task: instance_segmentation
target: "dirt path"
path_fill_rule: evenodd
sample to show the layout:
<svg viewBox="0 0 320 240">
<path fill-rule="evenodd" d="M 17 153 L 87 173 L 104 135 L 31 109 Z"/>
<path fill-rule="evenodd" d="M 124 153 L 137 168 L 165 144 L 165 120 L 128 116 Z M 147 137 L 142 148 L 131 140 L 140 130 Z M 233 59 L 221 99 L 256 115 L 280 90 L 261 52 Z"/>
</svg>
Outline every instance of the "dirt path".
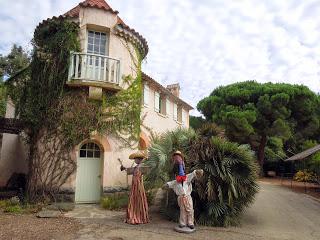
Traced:
<svg viewBox="0 0 320 240">
<path fill-rule="evenodd" d="M 17 240 L 21 239 L 26 240 L 37 240 L 60 239 L 69 240 L 74 239 L 75 233 L 79 231 L 82 227 L 78 220 L 69 218 L 62 218 L 40 219 L 32 215 L 22 215 L 6 214 L 0 213 L 0 240 Z"/>
</svg>

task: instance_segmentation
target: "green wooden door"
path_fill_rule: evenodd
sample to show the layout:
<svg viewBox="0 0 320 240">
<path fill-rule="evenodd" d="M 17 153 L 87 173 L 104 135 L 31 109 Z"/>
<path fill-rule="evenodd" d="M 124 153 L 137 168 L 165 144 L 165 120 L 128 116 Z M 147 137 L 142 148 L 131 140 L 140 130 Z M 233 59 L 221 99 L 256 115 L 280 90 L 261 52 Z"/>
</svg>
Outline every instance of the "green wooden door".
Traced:
<svg viewBox="0 0 320 240">
<path fill-rule="evenodd" d="M 75 201 L 79 203 L 92 203 L 99 202 L 101 195 L 101 186 L 102 166 L 101 155 L 99 147 L 93 143 L 87 143 L 82 146 L 80 150 L 80 154 L 78 158 L 77 164 L 76 185 L 75 197 Z"/>
</svg>

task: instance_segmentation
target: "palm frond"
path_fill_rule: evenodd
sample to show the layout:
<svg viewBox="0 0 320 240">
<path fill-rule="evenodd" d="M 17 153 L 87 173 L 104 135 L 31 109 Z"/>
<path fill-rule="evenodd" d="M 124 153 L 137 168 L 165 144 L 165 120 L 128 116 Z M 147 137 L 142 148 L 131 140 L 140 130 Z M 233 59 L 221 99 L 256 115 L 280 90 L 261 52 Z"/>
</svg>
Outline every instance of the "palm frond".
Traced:
<svg viewBox="0 0 320 240">
<path fill-rule="evenodd" d="M 184 152 L 186 159 L 186 170 L 189 171 L 200 168 L 204 170 L 204 177 L 194 183 L 194 190 L 192 195 L 194 200 L 195 218 L 197 223 L 205 225 L 218 226 L 227 226 L 239 223 L 239 217 L 246 207 L 248 207 L 254 200 L 255 195 L 259 189 L 257 184 L 258 168 L 253 153 L 247 146 L 241 145 L 231 142 L 220 136 L 208 137 L 211 133 L 196 133 L 192 130 L 182 129 L 178 129 L 174 131 L 170 131 L 155 139 L 149 149 L 149 159 L 145 162 L 151 169 L 150 173 L 146 176 L 146 183 L 150 188 L 158 186 L 166 181 L 173 179 L 172 168 L 171 155 L 176 149 Z M 161 212 L 172 220 L 177 220 L 179 213 L 179 209 L 175 195 L 172 191 L 168 196 L 168 201 L 162 204 Z"/>
</svg>

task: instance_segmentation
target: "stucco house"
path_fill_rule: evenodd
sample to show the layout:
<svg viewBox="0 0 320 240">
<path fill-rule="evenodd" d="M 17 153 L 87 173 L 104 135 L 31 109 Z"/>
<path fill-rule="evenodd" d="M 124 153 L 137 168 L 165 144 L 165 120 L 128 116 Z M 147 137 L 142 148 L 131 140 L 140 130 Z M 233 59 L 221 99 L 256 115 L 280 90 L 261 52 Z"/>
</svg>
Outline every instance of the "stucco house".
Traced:
<svg viewBox="0 0 320 240">
<path fill-rule="evenodd" d="M 133 67 L 134 61 L 127 47 L 123 45 L 121 40 L 124 38 L 128 40 L 129 48 L 133 48 L 134 43 L 138 48 L 144 58 L 148 52 L 147 41 L 137 32 L 125 24 L 118 15 L 117 11 L 113 10 L 104 0 L 85 0 L 72 9 L 57 18 L 65 18 L 79 24 L 80 30 L 79 38 L 82 51 L 72 53 L 69 69 L 69 78 L 67 85 L 73 88 L 87 88 L 89 97 L 97 97 L 103 91 L 114 91 L 128 87 L 121 77 L 129 74 L 134 75 Z M 73 155 L 77 165 L 77 169 L 62 187 L 63 192 L 69 195 L 69 199 L 81 203 L 98 202 L 103 193 L 118 191 L 128 187 L 130 180 L 127 175 L 119 170 L 120 166 L 118 158 L 122 159 L 125 166 L 131 166 L 133 162 L 128 159 L 128 155 L 133 151 L 128 148 L 123 149 L 119 140 L 111 136 L 94 134 L 88 139 L 79 139 L 79 144 L 74 147 Z M 152 134 L 159 134 L 180 127 L 189 128 L 189 112 L 193 108 L 179 97 L 180 84 L 173 84 L 165 87 L 149 76 L 143 73 L 142 77 L 143 85 L 143 98 L 141 116 L 143 123 L 138 145 L 143 149 L 147 148 Z M 2 143 L 0 159 L 0 186 L 4 186 L 13 173 L 28 173 L 27 155 L 28 147 L 24 143 L 20 135 L 4 133 Z M 14 105 L 8 100 L 6 118 L 15 118 Z M 45 19 L 39 26 L 45 23 Z"/>
</svg>

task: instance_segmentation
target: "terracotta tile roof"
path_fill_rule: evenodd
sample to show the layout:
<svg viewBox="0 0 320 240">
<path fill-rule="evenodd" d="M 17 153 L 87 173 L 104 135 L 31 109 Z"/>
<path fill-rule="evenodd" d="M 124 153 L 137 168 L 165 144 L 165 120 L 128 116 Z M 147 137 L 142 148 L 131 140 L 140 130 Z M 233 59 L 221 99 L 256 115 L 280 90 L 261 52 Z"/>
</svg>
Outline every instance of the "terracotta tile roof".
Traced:
<svg viewBox="0 0 320 240">
<path fill-rule="evenodd" d="M 68 17 L 78 17 L 79 15 L 80 10 L 80 6 L 85 7 L 89 7 L 101 9 L 112 12 L 113 13 L 118 14 L 118 11 L 113 10 L 104 0 L 86 0 L 82 2 L 77 6 L 65 13 L 63 16 Z"/>
<path fill-rule="evenodd" d="M 184 101 L 180 98 L 171 93 L 167 88 L 163 86 L 158 82 L 143 72 L 142 73 L 142 80 L 145 81 L 159 89 L 162 93 L 164 93 L 172 98 L 173 100 L 187 108 L 189 110 L 193 110 L 194 108 L 190 105 Z"/>
<path fill-rule="evenodd" d="M 118 11 L 114 10 L 103 0 L 87 0 L 80 3 L 75 7 L 59 17 L 63 17 L 77 18 L 79 15 L 80 11 L 80 7 L 90 7 L 95 8 L 102 9 L 106 11 L 109 11 L 115 14 L 118 14 Z M 126 24 L 124 22 L 118 15 L 117 18 L 117 24 L 132 34 L 141 41 L 144 51 L 144 56 L 147 55 L 148 50 L 148 46 L 147 42 L 143 36 L 138 33 L 138 32 L 131 28 Z"/>
</svg>

